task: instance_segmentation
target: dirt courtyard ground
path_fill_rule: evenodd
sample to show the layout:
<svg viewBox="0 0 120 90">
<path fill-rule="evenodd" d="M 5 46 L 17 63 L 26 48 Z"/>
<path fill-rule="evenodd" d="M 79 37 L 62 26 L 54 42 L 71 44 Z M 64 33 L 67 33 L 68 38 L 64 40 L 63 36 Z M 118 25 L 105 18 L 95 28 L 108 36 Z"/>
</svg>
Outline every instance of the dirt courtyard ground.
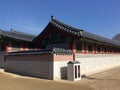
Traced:
<svg viewBox="0 0 120 90">
<path fill-rule="evenodd" d="M 82 80 L 75 82 L 73 82 L 65 80 L 55 81 L 43 79 L 33 78 L 16 75 L 13 75 L 8 73 L 2 72 L 0 72 L 0 90 L 120 90 L 120 67 L 116 67 L 118 68 L 115 68 L 99 73 L 89 76 L 85 77 L 87 78 L 82 78 Z"/>
</svg>

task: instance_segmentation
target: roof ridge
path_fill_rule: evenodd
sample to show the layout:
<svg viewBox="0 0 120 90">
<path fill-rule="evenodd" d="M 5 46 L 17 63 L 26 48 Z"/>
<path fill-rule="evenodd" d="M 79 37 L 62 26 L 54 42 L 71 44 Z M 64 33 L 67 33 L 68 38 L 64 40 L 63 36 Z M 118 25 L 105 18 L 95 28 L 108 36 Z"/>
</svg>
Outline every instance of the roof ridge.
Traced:
<svg viewBox="0 0 120 90">
<path fill-rule="evenodd" d="M 66 27 L 66 28 L 76 31 L 83 31 L 83 29 L 80 29 L 72 26 L 64 23 L 58 20 L 53 17 L 52 17 L 50 22 L 54 22 Z"/>
<path fill-rule="evenodd" d="M 67 51 L 67 49 L 55 48 L 55 47 L 51 49 L 47 49 L 35 50 L 30 50 L 24 51 L 14 52 L 10 52 L 7 54 L 5 55 L 17 55 L 30 54 L 67 54 L 72 55 L 72 51 L 68 49 Z"/>
<path fill-rule="evenodd" d="M 25 35 L 36 36 L 36 35 L 31 34 L 19 31 L 13 30 L 9 31 L 13 33 Z"/>
<path fill-rule="evenodd" d="M 14 31 L 0 30 L 0 35 L 7 36 L 11 38 L 20 39 L 21 40 L 28 41 L 32 41 L 36 36 L 25 33 Z"/>
</svg>

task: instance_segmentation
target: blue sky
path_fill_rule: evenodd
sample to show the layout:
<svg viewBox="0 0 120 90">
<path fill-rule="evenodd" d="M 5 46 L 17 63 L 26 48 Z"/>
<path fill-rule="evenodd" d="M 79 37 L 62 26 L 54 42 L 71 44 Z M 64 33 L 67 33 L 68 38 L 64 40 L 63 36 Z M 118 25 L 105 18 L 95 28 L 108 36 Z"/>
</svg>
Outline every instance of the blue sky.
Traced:
<svg viewBox="0 0 120 90">
<path fill-rule="evenodd" d="M 11 28 L 16 30 L 33 34 L 38 35 L 45 27 L 48 23 L 50 19 L 51 14 L 52 15 L 57 19 L 69 25 L 82 29 L 95 34 L 103 36 L 108 38 L 112 38 L 116 33 L 120 33 L 120 0 L 0 0 L 0 29 L 6 30 L 10 30 Z"/>
</svg>

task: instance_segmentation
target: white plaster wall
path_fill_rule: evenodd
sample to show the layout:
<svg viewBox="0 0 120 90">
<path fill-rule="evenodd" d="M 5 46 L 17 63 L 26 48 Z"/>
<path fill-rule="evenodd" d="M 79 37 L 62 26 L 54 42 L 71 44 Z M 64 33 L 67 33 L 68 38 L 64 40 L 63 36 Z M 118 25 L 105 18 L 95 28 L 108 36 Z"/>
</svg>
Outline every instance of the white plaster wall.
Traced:
<svg viewBox="0 0 120 90">
<path fill-rule="evenodd" d="M 53 74 L 54 80 L 67 78 L 67 64 L 70 60 L 66 61 L 54 61 L 53 71 L 54 75 Z"/>
<path fill-rule="evenodd" d="M 109 55 L 105 54 L 76 54 L 75 56 L 77 61 L 81 62 L 81 74 L 87 74 L 87 75 L 96 73 L 102 71 L 115 67 L 120 66 L 120 54 L 107 54 Z M 53 74 L 54 80 L 61 79 L 65 79 L 63 78 L 67 79 L 67 63 L 72 60 L 68 60 L 66 61 L 54 61 L 53 64 Z"/>
<path fill-rule="evenodd" d="M 105 54 L 76 54 L 75 56 L 76 58 L 75 59 L 79 61 L 80 63 L 81 61 L 81 74 L 91 74 L 99 72 L 104 70 L 109 69 L 113 67 L 116 67 L 120 65 L 120 54 L 107 54 L 109 55 Z"/>
</svg>

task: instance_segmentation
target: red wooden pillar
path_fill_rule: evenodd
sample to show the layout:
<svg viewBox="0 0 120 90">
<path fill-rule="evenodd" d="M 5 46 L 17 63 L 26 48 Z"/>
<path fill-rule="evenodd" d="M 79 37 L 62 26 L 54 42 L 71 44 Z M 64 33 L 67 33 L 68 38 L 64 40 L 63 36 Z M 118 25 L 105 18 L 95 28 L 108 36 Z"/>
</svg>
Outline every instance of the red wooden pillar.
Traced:
<svg viewBox="0 0 120 90">
<path fill-rule="evenodd" d="M 114 55 L 116 53 L 116 49 L 114 47 Z"/>
<path fill-rule="evenodd" d="M 101 44 L 100 48 L 100 52 L 102 55 L 103 51 L 103 48 Z"/>
<path fill-rule="evenodd" d="M 108 48 L 108 52 L 110 55 L 110 48 Z"/>
<path fill-rule="evenodd" d="M 115 54 L 115 48 L 113 48 L 113 54 Z"/>
<path fill-rule="evenodd" d="M 104 46 L 102 46 L 102 54 L 104 54 Z"/>
<path fill-rule="evenodd" d="M 114 49 L 112 47 L 112 54 L 114 54 Z"/>
<path fill-rule="evenodd" d="M 85 53 L 85 44 L 86 43 L 82 42 L 82 53 Z"/>
<path fill-rule="evenodd" d="M 73 54 L 73 61 L 75 61 L 75 54 Z"/>
<path fill-rule="evenodd" d="M 114 53 L 116 54 L 116 49 L 115 47 Z"/>
<path fill-rule="evenodd" d="M 24 51 L 24 46 L 25 45 L 21 44 L 20 49 L 20 51 Z"/>
<path fill-rule="evenodd" d="M 6 54 L 8 51 L 8 47 L 9 49 L 8 45 L 4 46 L 6 47 Z"/>
<path fill-rule="evenodd" d="M 110 54 L 110 48 L 108 48 L 108 54 Z"/>
<path fill-rule="evenodd" d="M 10 48 L 9 46 L 11 52 L 12 51 L 13 51 L 12 43 L 10 43 Z"/>
<path fill-rule="evenodd" d="M 86 42 L 85 46 L 86 50 L 85 48 L 86 51 L 84 52 L 88 53 L 88 43 Z"/>
<path fill-rule="evenodd" d="M 111 46 L 109 49 L 109 54 L 111 54 Z"/>
<path fill-rule="evenodd" d="M 40 50 L 40 47 L 42 46 L 38 45 L 35 45 L 35 50 Z"/>
<path fill-rule="evenodd" d="M 117 55 L 117 48 L 115 50 Z"/>
<path fill-rule="evenodd" d="M 6 53 L 9 52 L 13 51 L 12 50 L 12 43 L 8 43 L 6 46 Z"/>
<path fill-rule="evenodd" d="M 119 49 L 117 47 L 117 53 L 119 53 Z"/>
<path fill-rule="evenodd" d="M 94 42 L 92 45 L 92 52 L 94 55 L 95 51 Z"/>
<path fill-rule="evenodd" d="M 109 48 L 107 46 L 107 54 L 109 54 Z"/>
<path fill-rule="evenodd" d="M 116 49 L 114 47 L 114 55 L 116 53 Z"/>
<path fill-rule="evenodd" d="M 76 51 L 76 44 L 74 40 L 72 43 L 72 52 L 75 53 Z"/>
<path fill-rule="evenodd" d="M 108 48 L 107 46 L 106 49 L 107 52 L 106 52 L 108 55 Z"/>
<path fill-rule="evenodd" d="M 98 45 L 94 44 L 94 53 L 97 53 L 97 46 Z"/>
<path fill-rule="evenodd" d="M 24 50 L 30 50 L 28 48 L 28 44 L 27 46 L 26 44 Z"/>
</svg>

